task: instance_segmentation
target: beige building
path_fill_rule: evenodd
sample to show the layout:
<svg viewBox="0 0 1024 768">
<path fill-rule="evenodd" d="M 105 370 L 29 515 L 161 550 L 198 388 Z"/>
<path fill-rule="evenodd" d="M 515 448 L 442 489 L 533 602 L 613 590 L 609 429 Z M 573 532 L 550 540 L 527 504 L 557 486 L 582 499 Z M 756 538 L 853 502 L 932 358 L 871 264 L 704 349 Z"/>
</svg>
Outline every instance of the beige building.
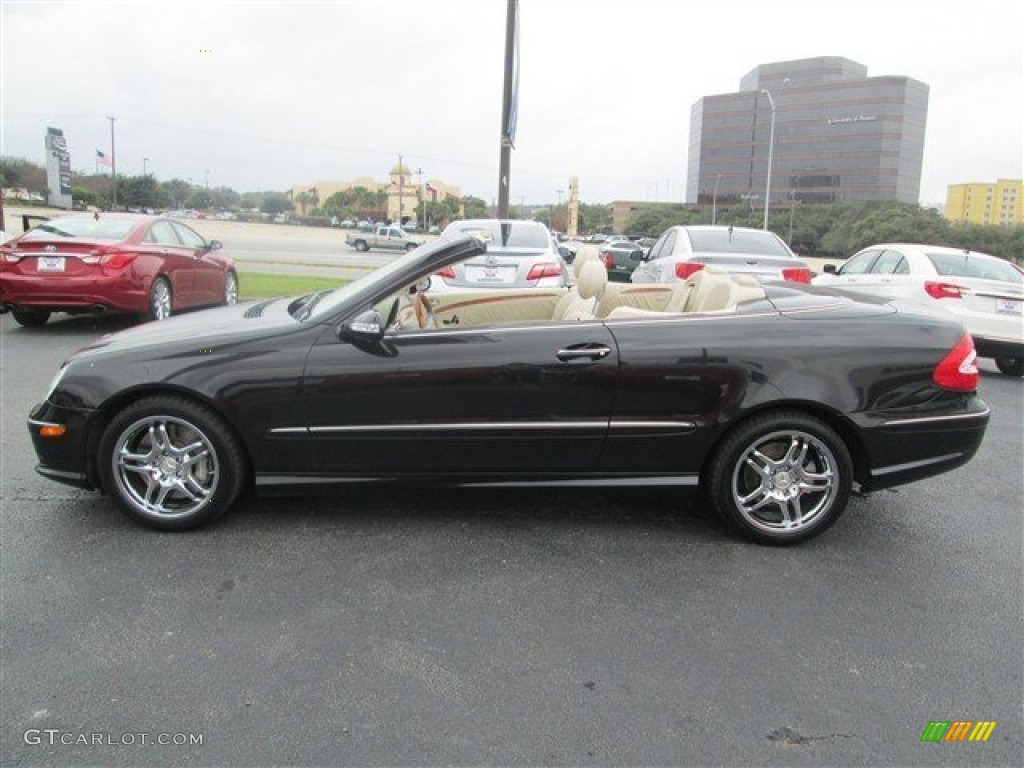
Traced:
<svg viewBox="0 0 1024 768">
<path fill-rule="evenodd" d="M 948 186 L 945 213 L 946 218 L 955 223 L 1002 226 L 1017 226 L 1024 223 L 1024 182 L 1020 179 L 1001 179 L 993 183 L 967 183 Z"/>
<path fill-rule="evenodd" d="M 449 198 L 461 199 L 460 188 L 436 179 L 425 180 L 421 174 L 414 174 L 408 167 L 396 165 L 390 171 L 389 180 L 385 182 L 363 177 L 350 181 L 319 181 L 314 184 L 293 186 L 289 191 L 296 215 L 305 215 L 328 200 L 335 193 L 360 187 L 376 192 L 385 192 L 387 196 L 386 210 L 381 213 L 392 222 L 401 222 L 415 216 L 421 200 L 429 202 L 439 202 Z"/>
</svg>

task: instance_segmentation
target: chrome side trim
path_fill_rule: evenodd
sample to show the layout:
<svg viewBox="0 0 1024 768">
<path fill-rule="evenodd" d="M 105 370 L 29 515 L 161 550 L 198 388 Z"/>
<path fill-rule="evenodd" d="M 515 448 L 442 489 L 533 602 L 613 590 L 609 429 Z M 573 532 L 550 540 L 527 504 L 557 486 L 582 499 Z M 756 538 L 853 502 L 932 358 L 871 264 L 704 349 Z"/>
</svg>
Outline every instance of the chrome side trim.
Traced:
<svg viewBox="0 0 1024 768">
<path fill-rule="evenodd" d="M 986 417 L 990 414 L 990 409 L 986 406 L 985 410 L 974 413 L 945 416 L 941 416 L 919 417 L 900 419 L 883 422 L 882 426 L 885 427 L 912 424 L 919 424 L 963 420 L 971 420 Z"/>
<path fill-rule="evenodd" d="M 289 475 L 257 474 L 254 479 L 255 487 L 265 490 L 280 487 L 307 485 L 338 485 L 409 483 L 425 482 L 431 484 L 439 482 L 444 486 L 470 488 L 535 487 L 565 488 L 570 487 L 681 487 L 696 488 L 699 484 L 699 475 L 694 474 L 654 476 L 614 477 L 601 476 L 551 479 L 539 478 L 530 478 L 506 480 L 493 480 L 452 477 L 428 478 L 413 476 L 354 476 L 350 477 L 306 475 Z"/>
<path fill-rule="evenodd" d="M 40 421 L 32 419 L 28 419 L 28 425 L 36 427 L 46 427 L 44 426 L 59 427 L 66 426 L 66 425 L 57 423 Z"/>
<path fill-rule="evenodd" d="M 873 477 L 879 477 L 898 472 L 907 471 L 955 460 L 963 456 L 963 452 L 957 452 L 927 459 L 912 462 L 873 469 L 871 473 Z"/>
<path fill-rule="evenodd" d="M 620 421 L 590 420 L 592 421 L 534 422 L 498 422 L 482 423 L 478 422 L 423 424 L 350 425 L 299 427 L 279 427 L 268 430 L 271 435 L 369 433 L 418 431 L 429 432 L 507 430 L 572 430 L 587 429 L 592 430 L 623 429 L 690 430 L 696 428 L 696 423 L 688 421 L 660 421 L 626 420 Z"/>
</svg>

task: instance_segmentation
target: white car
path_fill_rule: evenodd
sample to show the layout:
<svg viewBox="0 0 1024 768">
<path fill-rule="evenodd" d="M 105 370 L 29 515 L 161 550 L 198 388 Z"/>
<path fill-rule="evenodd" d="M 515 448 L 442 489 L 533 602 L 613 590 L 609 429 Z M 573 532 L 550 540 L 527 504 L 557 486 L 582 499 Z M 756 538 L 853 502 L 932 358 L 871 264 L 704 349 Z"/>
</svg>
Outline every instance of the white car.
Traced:
<svg viewBox="0 0 1024 768">
<path fill-rule="evenodd" d="M 470 235 L 475 236 L 487 243 L 487 253 L 463 263 L 442 269 L 431 281 L 431 290 L 450 288 L 490 288 L 565 287 L 569 284 L 568 269 L 555 240 L 546 226 L 540 222 L 525 220 L 474 219 L 453 221 L 442 232 L 442 239 Z"/>
<path fill-rule="evenodd" d="M 1024 272 L 1007 260 L 969 250 L 918 244 L 893 243 L 874 245 L 860 251 L 839 267 L 825 266 L 826 272 L 813 279 L 813 284 L 889 300 L 907 300 L 941 306 L 960 319 L 973 338 L 979 356 L 994 358 L 999 371 L 1012 376 L 1024 376 Z"/>
<path fill-rule="evenodd" d="M 771 231 L 729 226 L 695 226 L 672 226 L 665 231 L 646 254 L 635 257 L 640 260 L 630 277 L 632 283 L 659 283 L 682 282 L 709 264 L 732 273 L 749 275 L 759 281 L 780 280 L 809 283 L 812 275 L 808 265 L 795 256 L 783 240 Z"/>
</svg>

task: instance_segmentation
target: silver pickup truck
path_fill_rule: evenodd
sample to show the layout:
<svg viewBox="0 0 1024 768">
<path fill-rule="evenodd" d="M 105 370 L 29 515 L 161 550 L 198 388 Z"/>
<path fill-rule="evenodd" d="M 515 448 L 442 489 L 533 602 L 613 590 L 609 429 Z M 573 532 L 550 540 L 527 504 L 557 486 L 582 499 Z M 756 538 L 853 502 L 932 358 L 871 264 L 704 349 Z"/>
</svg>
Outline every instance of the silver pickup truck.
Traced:
<svg viewBox="0 0 1024 768">
<path fill-rule="evenodd" d="M 425 239 L 412 237 L 398 226 L 386 225 L 377 227 L 369 232 L 357 232 L 349 233 L 346 237 L 346 243 L 359 251 L 366 251 L 372 248 L 381 249 L 410 251 L 423 243 Z"/>
</svg>

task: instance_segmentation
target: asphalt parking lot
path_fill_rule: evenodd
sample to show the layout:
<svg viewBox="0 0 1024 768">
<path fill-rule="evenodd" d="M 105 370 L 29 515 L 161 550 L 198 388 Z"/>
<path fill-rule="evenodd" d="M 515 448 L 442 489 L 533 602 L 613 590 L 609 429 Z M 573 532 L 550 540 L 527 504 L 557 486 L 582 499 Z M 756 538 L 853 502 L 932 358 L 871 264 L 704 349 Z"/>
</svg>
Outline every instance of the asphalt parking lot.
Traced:
<svg viewBox="0 0 1024 768">
<path fill-rule="evenodd" d="M 945 476 L 856 500 L 834 529 L 808 546 L 768 549 L 736 540 L 702 507 L 681 505 L 671 492 L 528 492 L 354 490 L 328 498 L 248 500 L 212 530 L 164 535 L 135 527 L 100 496 L 56 485 L 37 476 L 24 419 L 65 355 L 101 334 L 127 326 L 123 319 L 57 317 L 42 329 L 21 329 L 7 315 L 0 317 L 2 504 L 3 693 L 0 744 L 3 765 L 720 765 L 1022 765 L 1022 681 L 1022 381 L 1001 376 L 984 360 L 981 392 L 994 411 L 989 433 L 975 462 Z M 934 720 L 997 721 L 986 743 L 921 743 L 923 730 Z"/>
</svg>

